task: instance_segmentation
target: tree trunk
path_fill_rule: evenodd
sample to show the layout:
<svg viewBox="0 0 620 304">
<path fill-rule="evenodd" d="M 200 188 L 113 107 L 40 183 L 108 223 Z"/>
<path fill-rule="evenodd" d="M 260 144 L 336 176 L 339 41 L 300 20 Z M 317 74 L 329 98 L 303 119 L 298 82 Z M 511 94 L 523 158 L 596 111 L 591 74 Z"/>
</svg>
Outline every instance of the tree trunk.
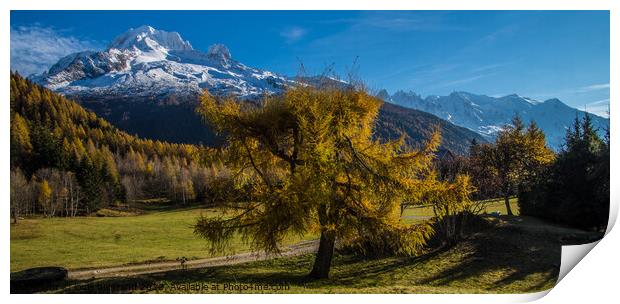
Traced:
<svg viewBox="0 0 620 304">
<path fill-rule="evenodd" d="M 513 214 L 513 213 L 510 206 L 509 199 L 509 194 L 505 192 L 504 199 L 507 211 L 507 214 L 512 216 Z"/>
<path fill-rule="evenodd" d="M 310 272 L 309 277 L 315 279 L 319 279 L 328 278 L 335 245 L 335 236 L 331 233 L 322 232 L 321 234 L 319 246 L 318 251 L 316 255 L 315 260 L 312 271 Z"/>
</svg>

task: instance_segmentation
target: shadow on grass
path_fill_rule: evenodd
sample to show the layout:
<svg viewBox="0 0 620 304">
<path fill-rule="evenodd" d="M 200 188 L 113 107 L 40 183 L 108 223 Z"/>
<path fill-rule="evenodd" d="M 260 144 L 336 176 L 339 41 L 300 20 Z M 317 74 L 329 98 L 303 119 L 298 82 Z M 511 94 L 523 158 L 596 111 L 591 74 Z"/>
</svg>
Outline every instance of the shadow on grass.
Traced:
<svg viewBox="0 0 620 304">
<path fill-rule="evenodd" d="M 498 276 L 486 290 L 500 292 L 508 286 L 514 284 L 521 285 L 517 287 L 524 292 L 532 292 L 553 287 L 558 277 L 561 258 L 561 251 L 564 235 L 547 231 L 543 232 L 530 231 L 512 226 L 496 227 L 492 233 L 478 234 L 470 238 L 467 243 L 472 248 L 459 262 L 425 279 L 419 281 L 419 284 L 447 285 L 468 279 L 475 279 L 489 273 L 494 273 Z M 537 280 L 528 280 L 528 276 L 538 276 Z"/>
<path fill-rule="evenodd" d="M 415 257 L 397 257 L 381 259 L 368 259 L 351 255 L 343 256 L 338 256 L 335 261 L 333 274 L 329 280 L 331 284 L 346 286 L 359 286 L 360 282 L 366 280 L 373 280 L 380 277 L 391 276 L 404 268 L 414 268 L 419 265 L 432 261 L 443 253 L 450 249 L 448 248 L 441 248 L 423 255 Z M 386 282 L 398 282 L 393 278 L 382 278 L 381 281 Z"/>
<path fill-rule="evenodd" d="M 227 283 L 234 284 L 286 285 L 303 286 L 309 281 L 306 276 L 311 261 L 312 255 L 291 258 L 270 260 L 231 266 L 222 266 L 199 269 L 175 270 L 152 274 L 118 278 L 106 278 L 77 281 L 69 281 L 66 285 L 51 292 L 58 293 L 118 293 L 141 292 L 170 292 L 170 285 L 204 284 L 223 284 Z M 277 267 L 271 267 L 271 264 L 277 264 Z M 287 267 L 289 271 L 282 270 Z"/>
</svg>

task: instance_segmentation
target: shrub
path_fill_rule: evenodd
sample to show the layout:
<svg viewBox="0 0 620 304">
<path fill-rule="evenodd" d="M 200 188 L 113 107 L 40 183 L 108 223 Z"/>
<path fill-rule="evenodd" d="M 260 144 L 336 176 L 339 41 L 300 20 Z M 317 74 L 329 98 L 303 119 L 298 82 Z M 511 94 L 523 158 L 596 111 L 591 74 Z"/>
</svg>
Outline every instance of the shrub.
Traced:
<svg viewBox="0 0 620 304">
<path fill-rule="evenodd" d="M 386 230 L 379 232 L 372 233 L 368 232 L 349 240 L 344 240 L 339 247 L 339 253 L 352 254 L 358 256 L 373 258 L 392 256 L 415 256 L 423 253 L 427 246 L 427 241 L 433 237 L 434 231 L 432 226 L 426 223 L 404 226 L 399 229 Z"/>
<path fill-rule="evenodd" d="M 431 223 L 432 229 L 435 232 L 432 237 L 427 242 L 428 246 L 436 248 L 446 246 L 451 246 L 463 240 L 467 236 L 480 231 L 490 228 L 492 226 L 488 221 L 478 214 L 467 211 L 461 211 L 461 212 L 442 217 L 434 217 Z"/>
</svg>

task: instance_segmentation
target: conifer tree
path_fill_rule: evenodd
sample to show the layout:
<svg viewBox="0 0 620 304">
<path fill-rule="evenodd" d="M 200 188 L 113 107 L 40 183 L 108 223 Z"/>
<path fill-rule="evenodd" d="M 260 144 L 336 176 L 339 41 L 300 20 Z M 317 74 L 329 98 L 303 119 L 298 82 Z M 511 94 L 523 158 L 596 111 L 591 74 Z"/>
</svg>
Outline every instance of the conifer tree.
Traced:
<svg viewBox="0 0 620 304">
<path fill-rule="evenodd" d="M 499 194 L 504 200 L 508 215 L 513 215 L 509 200 L 510 196 L 516 193 L 517 188 L 526 186 L 527 182 L 537 174 L 555 158 L 554 153 L 546 144 L 544 133 L 533 122 L 526 128 L 519 116 L 515 115 L 511 124 L 504 127 L 498 134 L 494 143 L 490 144 L 478 144 L 471 152 L 470 158 L 473 165 L 483 171 L 492 178 L 491 184 L 498 184 Z"/>
<path fill-rule="evenodd" d="M 318 89 L 307 87 L 297 87 L 280 96 L 267 96 L 258 105 L 240 102 L 233 99 L 217 100 L 205 92 L 198 111 L 213 128 L 227 139 L 227 166 L 234 172 L 234 189 L 226 188 L 227 194 L 217 202 L 230 216 L 218 218 L 200 218 L 195 227 L 195 232 L 210 241 L 212 250 L 222 250 L 236 232 L 251 240 L 253 246 L 271 253 L 279 252 L 279 245 L 287 233 L 303 234 L 313 230 L 320 233 L 319 247 L 309 276 L 313 278 L 328 278 L 336 239 L 345 240 L 361 236 L 395 235 L 404 225 L 400 220 L 400 203 L 424 192 L 430 181 L 427 176 L 433 155 L 440 142 L 439 134 L 435 133 L 423 150 L 411 150 L 405 147 L 402 140 L 381 143 L 372 139 L 374 124 L 382 102 L 358 89 Z M 416 248 L 424 241 L 423 237 L 414 238 L 415 231 L 401 234 L 403 247 Z"/>
<path fill-rule="evenodd" d="M 32 146 L 30 138 L 30 133 L 28 125 L 26 121 L 22 117 L 19 113 L 12 113 L 11 118 L 10 140 L 11 158 L 11 165 L 12 167 L 25 160 L 29 157 L 32 152 Z"/>
<path fill-rule="evenodd" d="M 520 194 L 519 200 L 526 214 L 550 219 L 557 222 L 581 228 L 594 229 L 601 231 L 606 227 L 609 215 L 610 193 L 610 159 L 608 138 L 602 139 L 598 134 L 598 130 L 592 126 L 591 119 L 587 112 L 582 119 L 576 118 L 574 124 L 567 132 L 565 145 L 558 155 L 556 160 L 544 175 L 536 179 L 530 190 Z"/>
</svg>

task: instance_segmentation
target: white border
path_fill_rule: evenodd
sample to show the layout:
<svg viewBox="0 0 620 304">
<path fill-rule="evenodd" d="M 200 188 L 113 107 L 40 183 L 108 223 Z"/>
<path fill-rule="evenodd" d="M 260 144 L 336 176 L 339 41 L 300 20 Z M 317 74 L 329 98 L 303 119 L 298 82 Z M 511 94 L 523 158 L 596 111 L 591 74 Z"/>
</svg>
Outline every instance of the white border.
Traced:
<svg viewBox="0 0 620 304">
<path fill-rule="evenodd" d="M 111 10 L 236 10 L 607 10 L 611 8 L 614 1 L 610 0 L 564 0 L 560 2 L 553 0 L 506 0 L 500 1 L 478 0 L 463 1 L 459 0 L 440 0 L 434 1 L 412 0 L 393 0 L 389 1 L 361 0 L 346 0 L 342 1 L 324 0 L 305 1 L 300 3 L 294 1 L 274 0 L 263 0 L 259 1 L 245 0 L 211 1 L 193 1 L 189 0 L 167 1 L 160 1 L 136 0 L 132 1 L 118 0 L 98 1 L 94 2 L 63 0 L 54 1 L 36 0 L 23 1 L 15 0 L 3 1 L 10 3 L 9 9 L 56 10 L 96 10 L 100 9 Z"/>
<path fill-rule="evenodd" d="M 324 10 L 604 10 L 611 10 L 611 38 L 610 97 L 613 101 L 618 95 L 618 80 L 619 63 L 614 54 L 619 54 L 618 41 L 618 1 L 606 0 L 579 1 L 575 0 L 467 0 L 422 1 L 418 0 L 388 1 L 366 0 L 349 1 L 315 0 L 298 3 L 294 1 L 260 0 L 192 1 L 186 0 L 164 1 L 133 0 L 81 1 L 57 0 L 50 1 L 40 0 L 0 0 L 2 10 L 0 14 L 2 45 L 0 52 L 3 58 L 0 69 L 5 71 L 0 78 L 2 94 L 2 114 L 0 120 L 0 137 L 2 141 L 2 161 L 0 165 L 0 191 L 4 205 L 0 210 L 4 223 L 1 236 L 2 243 L 7 245 L 0 252 L 1 263 L 0 278 L 4 303 L 107 303 L 114 301 L 141 303 L 164 303 L 172 301 L 183 303 L 219 303 L 226 302 L 281 303 L 297 302 L 302 303 L 353 301 L 361 303 L 393 302 L 398 303 L 426 302 L 443 303 L 494 303 L 531 301 L 543 297 L 547 292 L 523 295 L 259 295 L 99 295 L 95 297 L 88 295 L 9 295 L 9 216 L 8 212 L 9 190 L 9 87 L 10 53 L 9 48 L 10 10 L 95 10 L 99 9 L 112 10 L 217 10 L 233 9 L 252 10 L 297 10 L 301 9 Z M 583 302 L 595 299 L 595 303 L 615 302 L 619 267 L 617 262 L 620 239 L 617 232 L 611 232 L 557 286 L 540 301 L 548 303 L 572 302 L 576 301 Z M 610 223 L 610 229 L 617 215 L 620 184 L 620 179 L 612 174 L 611 185 L 612 209 Z M 612 144 L 611 170 L 618 173 L 620 155 Z M 612 143 L 618 142 L 616 117 L 612 114 Z M 615 102 L 611 102 L 611 113 L 617 112 Z"/>
</svg>

